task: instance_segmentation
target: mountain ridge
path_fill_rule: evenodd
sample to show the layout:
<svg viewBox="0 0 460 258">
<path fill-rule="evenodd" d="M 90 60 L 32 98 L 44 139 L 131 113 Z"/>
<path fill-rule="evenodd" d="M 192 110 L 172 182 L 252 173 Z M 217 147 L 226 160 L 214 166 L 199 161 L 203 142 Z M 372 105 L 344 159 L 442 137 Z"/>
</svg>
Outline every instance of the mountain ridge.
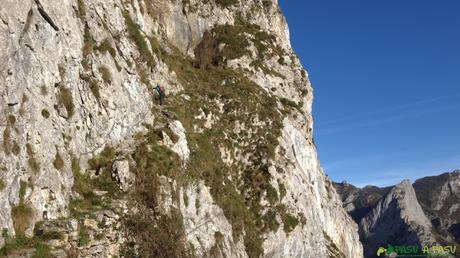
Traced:
<svg viewBox="0 0 460 258">
<path fill-rule="evenodd" d="M 377 246 L 396 245 L 426 245 L 430 246 L 435 244 L 459 246 L 458 227 L 460 193 L 459 189 L 460 183 L 460 170 L 434 176 L 422 177 L 411 184 L 409 180 L 404 180 L 398 185 L 381 188 L 374 186 L 367 186 L 360 189 L 346 183 L 333 183 L 342 198 L 344 207 L 359 225 L 360 229 L 360 239 L 363 243 L 365 257 L 376 257 Z"/>
</svg>

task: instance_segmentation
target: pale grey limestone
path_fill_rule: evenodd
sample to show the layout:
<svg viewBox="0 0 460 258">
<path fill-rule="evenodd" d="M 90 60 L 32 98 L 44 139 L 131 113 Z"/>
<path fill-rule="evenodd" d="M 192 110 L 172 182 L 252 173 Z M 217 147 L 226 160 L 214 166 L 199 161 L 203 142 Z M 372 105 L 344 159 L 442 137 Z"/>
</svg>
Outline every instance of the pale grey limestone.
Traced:
<svg viewBox="0 0 460 258">
<path fill-rule="evenodd" d="M 152 87 L 158 83 L 166 86 L 168 95 L 181 95 L 183 87 L 159 56 L 155 56 L 156 66 L 145 75 L 148 85 L 143 83 L 134 63 L 141 54 L 128 36 L 122 9 L 127 11 L 145 36 L 157 35 L 167 51 L 170 43 L 184 54 L 193 57 L 193 51 L 205 31 L 219 24 L 234 24 L 236 12 L 246 13 L 250 22 L 275 35 L 276 43 L 285 53 L 283 65 L 275 59 L 266 60 L 264 64 L 282 75 L 267 74 L 249 65 L 253 57 L 244 57 L 239 60 L 228 60 L 227 67 L 247 67 L 246 75 L 270 94 L 289 99 L 300 105 L 296 116 L 285 117 L 276 159 L 269 162 L 284 169 L 280 172 L 272 165 L 270 172 L 274 179 L 272 183 L 278 191 L 277 179 L 284 183 L 287 193 L 282 201 L 292 213 L 302 215 L 306 222 L 298 226 L 288 235 L 281 229 L 267 234 L 263 245 L 265 257 L 325 257 L 328 253 L 326 236 L 332 240 L 345 257 L 362 257 L 362 247 L 358 240 L 357 227 L 342 208 L 340 199 L 321 168 L 313 141 L 313 121 L 311 113 L 313 92 L 307 75 L 290 46 L 288 25 L 281 14 L 276 0 L 268 1 L 244 0 L 229 8 L 221 8 L 212 1 L 190 0 L 190 6 L 184 7 L 181 1 L 153 1 L 156 19 L 146 13 L 146 1 L 86 0 L 86 17 L 83 22 L 77 15 L 78 5 L 77 0 L 62 0 L 57 4 L 50 0 L 41 0 L 43 7 L 59 29 L 55 31 L 40 15 L 33 1 L 4 0 L 0 10 L 0 135 L 9 130 L 11 143 L 15 142 L 21 147 L 18 155 L 7 153 L 5 142 L 0 149 L 0 160 L 5 168 L 1 176 L 7 187 L 0 192 L 0 228 L 6 228 L 10 235 L 15 235 L 10 209 L 19 202 L 19 181 L 32 182 L 23 199 L 34 209 L 34 217 L 27 234 L 32 234 L 34 223 L 45 219 L 52 220 L 69 216 L 68 203 L 77 196 L 72 190 L 74 180 L 70 165 L 72 156 L 77 157 L 83 170 L 88 168 L 87 161 L 98 154 L 107 146 L 130 149 L 129 141 L 137 132 L 146 132 L 145 124 L 152 124 L 156 118 L 154 110 L 158 108 Z M 224 235 L 222 255 L 226 257 L 247 257 L 242 239 L 233 239 L 231 226 L 203 182 L 180 189 L 180 194 L 189 196 L 188 206 L 182 200 L 179 205 L 184 221 L 188 241 L 200 255 L 207 254 L 215 243 L 214 233 L 218 231 Z M 107 237 L 102 241 L 93 241 L 99 229 L 94 221 L 90 223 L 92 242 L 78 250 L 82 257 L 116 257 L 125 238 L 115 231 L 120 228 L 118 216 L 105 214 L 106 220 L 116 226 L 106 228 Z M 190 154 L 185 130 L 180 121 L 175 121 L 168 126 L 179 140 L 165 144 L 178 154 L 185 164 Z M 85 26 L 87 25 L 96 45 L 107 39 L 116 50 L 116 55 L 98 52 L 85 58 L 83 54 Z M 112 172 L 123 190 L 128 190 L 134 179 L 126 159 L 114 162 Z M 170 178 L 161 177 L 162 206 L 166 212 L 175 205 L 171 196 L 178 186 Z M 67 245 L 75 241 L 78 223 L 70 218 L 68 223 L 61 226 L 70 238 L 60 244 Z M 58 105 L 60 92 L 67 89 L 72 97 L 73 113 L 62 105 Z M 246 163 L 243 156 L 233 156 L 232 150 L 222 149 L 222 158 L 229 165 L 237 158 Z M 84 76 L 93 76 L 99 85 L 100 98 L 93 94 Z M 28 164 L 30 158 L 25 145 L 29 144 L 39 165 L 38 171 L 34 172 Z M 58 170 L 52 166 L 58 149 L 66 165 Z M 209 128 L 219 119 L 219 114 L 209 114 L 204 127 Z M 111 81 L 105 82 L 99 70 L 103 66 L 111 73 Z M 13 125 L 6 120 L 10 114 L 17 118 Z M 51 114 L 48 118 L 43 117 L 41 112 L 45 109 Z M 121 213 L 129 212 L 124 204 L 120 204 Z M 240 131 L 245 129 L 242 122 L 235 130 Z M 57 257 L 64 255 L 62 250 L 55 250 Z M 200 201 L 200 209 L 196 211 L 194 203 Z M 249 48 L 256 55 L 254 46 Z"/>
</svg>

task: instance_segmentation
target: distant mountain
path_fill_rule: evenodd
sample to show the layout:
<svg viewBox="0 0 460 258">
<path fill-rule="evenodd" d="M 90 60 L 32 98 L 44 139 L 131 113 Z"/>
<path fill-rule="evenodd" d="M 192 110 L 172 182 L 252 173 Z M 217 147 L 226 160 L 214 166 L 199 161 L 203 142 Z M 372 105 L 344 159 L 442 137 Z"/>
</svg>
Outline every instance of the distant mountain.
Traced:
<svg viewBox="0 0 460 258">
<path fill-rule="evenodd" d="M 439 241 L 448 243 L 455 241 L 458 245 L 460 242 L 460 171 L 458 170 L 452 173 L 446 173 L 436 176 L 426 177 L 415 181 L 414 186 L 419 202 L 426 215 L 430 218 L 433 227 Z"/>
<path fill-rule="evenodd" d="M 436 176 L 425 177 L 417 180 L 411 185 L 407 179 L 395 186 L 381 188 L 374 186 L 367 186 L 363 188 L 359 188 L 347 183 L 333 183 L 342 198 L 343 206 L 359 226 L 359 235 L 364 248 L 364 257 L 376 257 L 376 251 L 379 246 L 394 245 L 431 245 L 435 244 L 448 245 L 456 245 L 458 250 L 460 245 L 460 170 L 450 173 L 446 173 Z"/>
<path fill-rule="evenodd" d="M 342 198 L 344 208 L 352 217 L 356 222 L 360 221 L 366 214 L 370 212 L 380 199 L 390 191 L 392 187 L 381 188 L 374 186 L 367 186 L 363 188 L 358 188 L 350 184 L 346 183 L 335 183 L 336 190 Z"/>
</svg>

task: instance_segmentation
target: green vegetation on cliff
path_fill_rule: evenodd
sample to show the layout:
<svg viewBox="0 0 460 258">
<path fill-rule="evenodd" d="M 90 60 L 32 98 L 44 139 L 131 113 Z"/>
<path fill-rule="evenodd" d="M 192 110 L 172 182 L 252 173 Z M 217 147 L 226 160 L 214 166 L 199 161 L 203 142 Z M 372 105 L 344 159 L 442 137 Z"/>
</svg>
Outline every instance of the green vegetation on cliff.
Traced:
<svg viewBox="0 0 460 258">
<path fill-rule="evenodd" d="M 250 257 L 259 257 L 262 253 L 263 233 L 278 229 L 279 223 L 276 218 L 278 213 L 287 233 L 299 222 L 294 215 L 289 214 L 279 203 L 280 198 L 270 183 L 272 179 L 268 171 L 269 161 L 274 158 L 277 140 L 281 133 L 282 123 L 282 114 L 276 109 L 276 99 L 265 92 L 241 73 L 221 66 L 219 62 L 211 62 L 215 56 L 214 49 L 202 42 L 195 52 L 202 55 L 196 60 L 190 60 L 179 54 L 170 54 L 162 52 L 163 59 L 176 74 L 184 90 L 183 94 L 188 98 L 180 96 L 169 96 L 167 110 L 174 114 L 174 118 L 182 122 L 187 132 L 187 139 L 191 152 L 185 173 L 174 171 L 182 175 L 178 179 L 173 172 L 170 176 L 185 185 L 184 176 L 190 181 L 198 179 L 204 180 L 217 204 L 223 209 L 225 217 L 231 222 L 235 240 L 243 235 L 246 250 Z M 217 29 L 218 41 L 227 42 L 227 49 L 223 51 L 225 57 L 232 58 L 246 54 L 244 48 L 245 44 L 243 38 L 237 40 L 226 38 L 226 31 L 241 30 L 241 27 L 226 26 Z M 220 117 L 212 127 L 201 132 L 196 131 L 196 127 L 203 128 L 204 120 L 193 119 L 202 112 Z M 229 150 L 246 157 L 246 162 L 237 159 L 231 164 L 223 163 L 221 149 Z M 239 124 L 244 124 L 245 130 L 237 133 L 234 129 Z M 261 205 L 263 197 L 269 200 L 269 205 Z M 245 27 L 251 30 L 252 26 Z"/>
</svg>

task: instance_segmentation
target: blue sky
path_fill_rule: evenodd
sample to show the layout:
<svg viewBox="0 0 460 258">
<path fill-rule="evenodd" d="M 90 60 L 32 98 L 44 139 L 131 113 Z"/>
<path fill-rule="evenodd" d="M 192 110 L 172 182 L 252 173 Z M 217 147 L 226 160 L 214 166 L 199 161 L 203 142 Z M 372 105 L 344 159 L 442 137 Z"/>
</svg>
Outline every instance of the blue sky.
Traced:
<svg viewBox="0 0 460 258">
<path fill-rule="evenodd" d="M 425 176 L 460 169 L 460 0 L 387 0 L 383 1 L 355 0 L 320 0 L 298 1 L 280 0 L 282 11 L 289 23 L 292 44 L 308 73 L 314 88 L 315 141 L 318 148 L 320 160 L 328 175 L 335 181 L 345 180 L 359 186 L 370 184 L 382 186 L 395 184 L 405 178 L 414 179 Z"/>
</svg>

